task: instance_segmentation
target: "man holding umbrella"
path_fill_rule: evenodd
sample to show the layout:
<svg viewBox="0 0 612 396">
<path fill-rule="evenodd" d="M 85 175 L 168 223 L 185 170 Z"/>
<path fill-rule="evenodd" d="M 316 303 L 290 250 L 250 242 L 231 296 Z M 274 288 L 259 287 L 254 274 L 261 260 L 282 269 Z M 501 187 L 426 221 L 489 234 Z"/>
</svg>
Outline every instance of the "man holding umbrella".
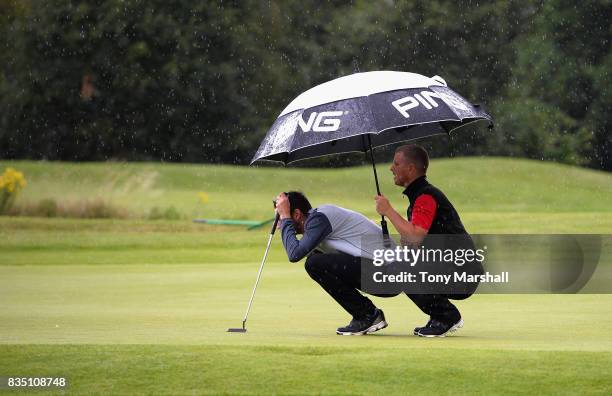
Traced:
<svg viewBox="0 0 612 396">
<path fill-rule="evenodd" d="M 471 239 L 464 227 L 457 212 L 451 203 L 442 192 L 427 181 L 426 174 L 429 163 L 428 155 L 425 149 L 417 145 L 405 145 L 397 148 L 390 170 L 393 174 L 395 184 L 405 188 L 403 194 L 407 196 L 410 202 L 407 212 L 407 220 L 392 207 L 387 198 L 382 195 L 375 196 L 377 213 L 388 218 L 399 233 L 404 244 L 415 246 L 420 246 L 429 234 L 459 235 L 471 245 Z M 426 337 L 439 337 L 455 331 L 464 325 L 459 310 L 450 302 L 449 298 L 459 300 L 468 298 L 475 290 L 471 290 L 466 293 L 456 294 L 415 294 L 407 293 L 408 297 L 425 313 L 429 315 L 430 319 L 426 325 L 414 329 L 414 335 Z M 479 267 L 474 270 L 480 272 L 483 267 Z"/>
</svg>

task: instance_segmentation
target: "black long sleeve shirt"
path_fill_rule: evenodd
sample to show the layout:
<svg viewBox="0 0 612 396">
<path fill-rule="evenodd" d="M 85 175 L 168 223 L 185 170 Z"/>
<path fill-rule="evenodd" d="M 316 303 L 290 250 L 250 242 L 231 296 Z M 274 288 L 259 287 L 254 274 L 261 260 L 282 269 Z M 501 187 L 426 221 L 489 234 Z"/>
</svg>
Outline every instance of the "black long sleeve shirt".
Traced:
<svg viewBox="0 0 612 396">
<path fill-rule="evenodd" d="M 328 218 L 322 213 L 315 210 L 311 210 L 305 222 L 303 236 L 299 241 L 296 236 L 296 231 L 292 220 L 288 218 L 281 221 L 282 241 L 290 262 L 298 262 L 316 248 L 332 231 L 332 227 Z"/>
</svg>

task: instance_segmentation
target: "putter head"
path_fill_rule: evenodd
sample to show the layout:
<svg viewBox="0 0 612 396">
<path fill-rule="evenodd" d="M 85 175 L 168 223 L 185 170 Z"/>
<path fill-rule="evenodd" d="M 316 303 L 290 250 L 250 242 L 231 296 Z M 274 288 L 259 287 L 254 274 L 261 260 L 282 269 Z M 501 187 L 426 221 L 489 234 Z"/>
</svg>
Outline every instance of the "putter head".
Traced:
<svg viewBox="0 0 612 396">
<path fill-rule="evenodd" d="M 235 332 L 244 333 L 247 331 L 246 328 L 246 319 L 244 319 L 242 323 L 242 328 L 230 328 L 226 331 L 229 332 Z"/>
</svg>

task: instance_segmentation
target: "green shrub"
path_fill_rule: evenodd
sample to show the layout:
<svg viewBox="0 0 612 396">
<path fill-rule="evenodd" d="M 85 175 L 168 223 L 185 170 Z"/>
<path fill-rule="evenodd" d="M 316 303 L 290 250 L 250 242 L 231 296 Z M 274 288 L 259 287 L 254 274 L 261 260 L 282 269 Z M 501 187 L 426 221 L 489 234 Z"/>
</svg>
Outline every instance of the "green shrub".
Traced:
<svg viewBox="0 0 612 396">
<path fill-rule="evenodd" d="M 149 212 L 148 219 L 153 220 L 163 219 L 170 220 L 177 220 L 182 218 L 181 214 L 174 206 L 170 206 L 164 209 L 161 209 L 157 207 L 153 207 Z"/>
<path fill-rule="evenodd" d="M 14 216 L 58 217 L 71 218 L 126 218 L 131 217 L 127 209 L 114 205 L 101 199 L 66 202 L 58 202 L 54 199 L 50 198 L 45 198 L 35 203 L 27 202 L 16 205 L 7 213 Z"/>
<path fill-rule="evenodd" d="M 55 200 L 50 198 L 46 198 L 39 201 L 35 208 L 34 214 L 37 216 L 46 217 L 56 217 L 58 214 L 58 206 Z"/>
</svg>

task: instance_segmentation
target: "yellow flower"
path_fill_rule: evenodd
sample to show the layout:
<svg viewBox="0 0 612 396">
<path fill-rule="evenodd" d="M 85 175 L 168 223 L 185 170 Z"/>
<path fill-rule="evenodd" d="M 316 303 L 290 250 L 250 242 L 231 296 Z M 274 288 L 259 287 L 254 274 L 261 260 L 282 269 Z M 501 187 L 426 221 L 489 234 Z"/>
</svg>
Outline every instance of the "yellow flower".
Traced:
<svg viewBox="0 0 612 396">
<path fill-rule="evenodd" d="M 198 195 L 200 199 L 201 202 L 205 204 L 206 203 L 210 200 L 209 199 L 208 194 L 207 194 L 204 192 L 199 192 Z"/>
<path fill-rule="evenodd" d="M 5 189 L 9 193 L 16 193 L 24 187 L 25 187 L 26 183 L 23 173 L 18 171 L 11 167 L 5 169 L 4 173 L 0 177 L 0 189 Z"/>
</svg>

